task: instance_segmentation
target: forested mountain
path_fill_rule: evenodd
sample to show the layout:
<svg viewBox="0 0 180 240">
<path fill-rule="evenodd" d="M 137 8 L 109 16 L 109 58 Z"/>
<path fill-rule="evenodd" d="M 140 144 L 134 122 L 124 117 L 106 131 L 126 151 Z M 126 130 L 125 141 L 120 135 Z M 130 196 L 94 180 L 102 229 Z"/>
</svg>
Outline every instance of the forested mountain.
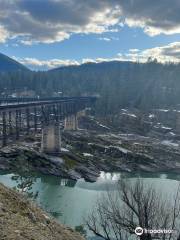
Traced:
<svg viewBox="0 0 180 240">
<path fill-rule="evenodd" d="M 151 60 L 146 63 L 122 62 L 117 61 L 111 62 L 85 64 L 80 66 L 56 69 L 51 71 L 53 78 L 59 77 L 61 84 L 61 88 L 63 91 L 73 95 L 81 94 L 83 93 L 88 95 L 97 94 L 100 96 L 99 102 L 99 110 L 105 114 L 112 112 L 112 113 L 117 112 L 120 107 L 135 107 L 144 109 L 158 107 L 167 107 L 176 105 L 180 103 L 180 65 L 170 64 L 164 65 Z M 55 82 L 58 81 L 56 78 Z"/>
<path fill-rule="evenodd" d="M 5 55 L 0 53 L 0 71 L 6 72 L 9 71 L 15 71 L 24 70 L 28 70 L 27 68 L 18 62 L 9 57 Z"/>
<path fill-rule="evenodd" d="M 98 95 L 100 97 L 97 103 L 96 109 L 98 113 L 105 114 L 118 112 L 120 108 L 131 107 L 146 109 L 157 107 L 168 107 L 180 104 L 180 65 L 170 64 L 163 65 L 154 61 L 150 61 L 146 63 L 138 63 L 113 61 L 115 62 L 93 63 L 89 63 L 78 66 L 63 67 L 45 72 L 17 72 L 0 74 L 0 89 L 2 92 L 5 87 L 8 94 L 17 91 L 22 91 L 26 89 L 35 91 L 38 96 L 52 96 L 61 91 L 63 96 L 91 95 Z"/>
</svg>

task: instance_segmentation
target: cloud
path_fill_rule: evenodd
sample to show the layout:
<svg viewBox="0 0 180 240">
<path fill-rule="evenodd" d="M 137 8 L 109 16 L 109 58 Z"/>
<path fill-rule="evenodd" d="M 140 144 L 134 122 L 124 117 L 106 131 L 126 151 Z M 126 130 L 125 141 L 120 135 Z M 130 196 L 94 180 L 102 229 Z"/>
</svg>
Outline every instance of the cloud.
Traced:
<svg viewBox="0 0 180 240">
<path fill-rule="evenodd" d="M 19 37 L 22 43 L 27 45 L 40 42 L 47 43 L 51 43 L 61 41 L 69 38 L 72 34 L 83 33 L 85 34 L 94 33 L 98 34 L 109 31 L 118 31 L 112 27 L 119 22 L 119 9 L 112 4 L 115 0 L 110 1 L 106 0 L 99 1 L 93 0 L 89 1 L 79 0 L 33 0 L 29 1 L 23 0 L 0 0 L 0 25 L 8 32 L 8 36 L 14 38 Z M 2 42 L 2 36 L 0 36 Z"/>
<path fill-rule="evenodd" d="M 102 37 L 98 38 L 99 40 L 109 42 L 113 40 L 119 40 L 119 38 L 117 37 Z"/>
<path fill-rule="evenodd" d="M 143 62 L 147 62 L 149 58 L 154 59 L 161 63 L 170 63 L 168 62 L 176 63 L 180 63 L 180 42 L 174 42 L 167 45 L 151 48 L 142 50 L 138 49 L 128 49 L 130 50 L 126 53 L 118 53 L 117 56 L 110 58 L 106 58 L 86 59 L 82 59 L 84 60 L 80 63 L 78 64 L 89 62 L 94 62 L 98 63 L 99 62 L 118 61 L 124 61 Z"/>
<path fill-rule="evenodd" d="M 162 33 L 167 34 L 169 34 L 180 33 L 180 17 L 179 13 L 180 9 L 180 4 L 179 0 L 170 0 L 172 1 L 166 0 L 150 1 L 148 0 L 122 0 L 121 3 L 121 8 L 124 16 L 125 16 L 124 20 L 127 25 L 131 27 L 140 27 L 144 29 L 144 32 L 151 36 L 154 36 Z"/>
<path fill-rule="evenodd" d="M 8 32 L 6 30 L 3 26 L 0 25 L 0 43 L 5 43 L 7 39 L 9 36 Z"/>
<path fill-rule="evenodd" d="M 180 0 L 160 0 L 156 1 L 144 0 L 92 0 L 88 1 L 82 0 L 29 0 L 0 0 L 0 42 L 4 42 L 10 38 L 18 38 L 24 44 L 29 44 L 41 42 L 46 43 L 51 43 L 61 41 L 69 38 L 73 34 L 83 33 L 84 34 L 94 33 L 99 34 L 110 31 L 117 31 L 125 25 L 132 27 L 138 27 L 143 28 L 144 32 L 152 36 L 162 33 L 169 34 L 180 33 Z"/>
<path fill-rule="evenodd" d="M 129 49 L 129 52 L 134 53 L 140 52 L 139 51 L 139 49 Z"/>
<path fill-rule="evenodd" d="M 102 41 L 107 41 L 108 42 L 112 40 L 111 38 L 103 37 L 99 38 L 98 39 Z"/>
<path fill-rule="evenodd" d="M 34 58 L 20 58 L 12 57 L 16 60 L 29 67 L 33 69 L 40 69 L 38 70 L 45 69 L 50 69 L 60 67 L 62 66 L 79 65 L 86 63 L 96 63 L 103 62 L 118 61 L 122 61 L 145 62 L 150 58 L 155 59 L 159 62 L 164 63 L 174 62 L 172 63 L 180 63 L 180 42 L 174 42 L 167 45 L 158 47 L 141 50 L 137 49 L 129 49 L 129 50 L 126 54 L 118 53 L 117 56 L 110 58 L 94 58 L 96 59 L 89 58 L 85 58 L 79 61 L 72 59 L 57 59 L 41 60 Z"/>
<path fill-rule="evenodd" d="M 129 52 L 125 54 L 119 53 L 118 55 L 119 59 L 129 61 L 135 61 L 144 62 L 148 60 L 148 58 L 157 59 L 158 62 L 165 63 L 169 62 L 178 63 L 180 62 L 180 42 L 174 42 L 167 45 L 158 47 L 151 48 L 143 50 L 135 49 L 129 49 Z"/>
<path fill-rule="evenodd" d="M 21 63 L 33 69 L 49 69 L 58 67 L 62 66 L 79 65 L 79 62 L 75 60 L 71 60 L 67 59 L 68 60 L 58 59 L 42 60 L 41 60 L 34 58 L 16 58 L 14 55 L 12 58 Z"/>
<path fill-rule="evenodd" d="M 119 58 L 120 57 L 110 58 L 94 58 L 96 59 L 88 58 L 83 58 L 83 59 L 79 61 L 71 59 L 56 59 L 42 60 L 35 58 L 28 58 L 30 57 L 22 58 L 18 58 L 14 56 L 12 56 L 13 59 L 25 65 L 31 69 L 38 70 L 44 70 L 51 69 L 59 67 L 77 65 L 75 66 L 87 63 L 96 63 L 113 61 L 117 60 L 118 62 Z"/>
</svg>

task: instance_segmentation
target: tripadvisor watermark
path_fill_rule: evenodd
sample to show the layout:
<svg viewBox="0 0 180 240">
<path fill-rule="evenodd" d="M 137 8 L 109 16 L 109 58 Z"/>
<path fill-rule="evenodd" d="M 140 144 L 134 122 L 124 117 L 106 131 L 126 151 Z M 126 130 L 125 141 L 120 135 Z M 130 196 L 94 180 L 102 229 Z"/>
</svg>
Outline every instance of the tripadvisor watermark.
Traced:
<svg viewBox="0 0 180 240">
<path fill-rule="evenodd" d="M 175 233 L 176 230 L 170 229 L 148 229 L 140 227 L 136 227 L 135 232 L 135 233 L 137 236 L 141 236 L 143 234 L 170 234 Z"/>
</svg>

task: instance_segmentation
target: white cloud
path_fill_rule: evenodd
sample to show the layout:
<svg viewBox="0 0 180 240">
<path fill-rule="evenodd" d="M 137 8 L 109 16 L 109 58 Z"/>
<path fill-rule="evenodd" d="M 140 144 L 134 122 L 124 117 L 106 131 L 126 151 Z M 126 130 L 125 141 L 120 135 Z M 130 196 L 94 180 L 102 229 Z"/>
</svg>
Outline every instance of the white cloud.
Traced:
<svg viewBox="0 0 180 240">
<path fill-rule="evenodd" d="M 14 56 L 12 56 L 13 59 L 23 64 L 32 69 L 40 69 L 38 70 L 44 69 L 51 69 L 59 67 L 77 65 L 79 65 L 87 63 L 96 63 L 113 61 L 118 60 L 116 61 L 120 60 L 119 57 L 111 58 L 97 58 L 93 59 L 89 58 L 84 58 L 80 61 L 69 59 L 64 59 L 66 60 L 60 59 L 56 59 L 42 60 L 35 58 L 27 58 L 29 57 L 23 58 L 18 58 Z"/>
<path fill-rule="evenodd" d="M 167 45 L 158 47 L 151 48 L 143 50 L 135 49 L 129 49 L 129 52 L 125 54 L 119 53 L 118 55 L 121 60 L 137 61 L 144 62 L 148 60 L 148 58 L 156 59 L 160 62 L 163 63 L 170 62 L 179 63 L 180 61 L 180 42 L 174 42 Z"/>
<path fill-rule="evenodd" d="M 6 31 L 6 29 L 2 26 L 0 24 L 0 43 L 5 43 L 6 41 L 9 36 L 8 31 Z"/>
<path fill-rule="evenodd" d="M 113 40 L 115 40 L 115 41 L 120 39 L 117 37 L 99 37 L 101 38 L 97 38 L 100 40 L 109 42 Z"/>
<path fill-rule="evenodd" d="M 34 58 L 19 58 L 13 57 L 14 59 L 31 68 L 36 69 L 50 69 L 59 67 L 63 66 L 78 65 L 86 63 L 97 63 L 101 62 L 120 61 L 124 61 L 145 62 L 149 59 L 147 58 L 157 59 L 158 61 L 159 62 L 164 63 L 171 62 L 176 63 L 180 63 L 180 42 L 174 42 L 167 45 L 163 46 L 146 49 L 142 50 L 136 49 L 129 49 L 129 50 L 126 54 L 118 53 L 117 56 L 110 58 L 103 58 L 101 57 L 93 59 L 91 58 L 84 58 L 80 61 L 75 60 L 71 59 L 56 59 L 42 60 Z"/>
<path fill-rule="evenodd" d="M 113 40 L 110 38 L 104 37 L 100 37 L 102 38 L 99 38 L 99 40 L 106 41 L 108 41 L 106 42 Z"/>
<path fill-rule="evenodd" d="M 18 61 L 23 64 L 31 68 L 48 69 L 54 68 L 62 66 L 79 65 L 79 62 L 75 60 L 69 60 L 55 59 L 45 60 L 41 60 L 34 58 L 17 58 L 13 56 L 13 58 L 17 61 Z"/>
<path fill-rule="evenodd" d="M 139 49 L 129 49 L 129 52 L 134 53 L 136 53 L 140 51 Z"/>
</svg>

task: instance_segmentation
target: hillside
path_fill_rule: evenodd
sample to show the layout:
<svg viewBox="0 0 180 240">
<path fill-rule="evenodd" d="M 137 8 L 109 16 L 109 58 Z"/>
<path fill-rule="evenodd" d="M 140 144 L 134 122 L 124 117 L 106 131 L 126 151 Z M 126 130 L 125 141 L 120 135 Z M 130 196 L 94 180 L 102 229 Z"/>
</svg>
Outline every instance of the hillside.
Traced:
<svg viewBox="0 0 180 240">
<path fill-rule="evenodd" d="M 4 72 L 11 71 L 28 70 L 28 68 L 27 68 L 23 65 L 13 59 L 8 57 L 8 56 L 5 55 L 0 53 L 0 71 Z"/>
<path fill-rule="evenodd" d="M 180 102 L 180 64 L 161 64 L 156 61 L 149 61 L 145 63 L 112 61 L 111 62 L 93 63 L 88 63 L 77 66 L 73 66 L 63 67 L 44 72 L 22 71 L 14 73 L 0 74 L 0 92 L 5 91 L 2 89 L 6 88 L 8 93 L 10 94 L 15 91 L 32 90 L 39 96 L 45 97 L 50 96 L 60 96 L 57 94 L 61 93 L 61 96 L 73 96 L 96 95 L 100 96 L 96 105 L 96 112 L 101 115 L 114 114 L 119 112 L 121 108 L 137 108 L 145 110 L 156 108 L 167 108 L 177 106 Z"/>
<path fill-rule="evenodd" d="M 72 70 L 76 71 L 89 70 L 103 70 L 107 69 L 116 70 L 120 68 L 121 66 L 124 69 L 128 68 L 128 66 L 135 65 L 137 64 L 135 62 L 127 61 L 110 61 L 108 62 L 104 61 L 106 62 L 101 62 L 97 63 L 89 62 L 79 65 L 73 65 L 55 68 L 54 69 L 50 69 L 49 72 L 54 72 L 67 71 Z"/>
<path fill-rule="evenodd" d="M 85 240 L 78 233 L 58 223 L 54 220 L 50 219 L 42 210 L 38 208 L 32 203 L 28 201 L 21 195 L 14 191 L 7 188 L 0 183 L 0 240 L 43 240 L 47 239 L 56 240 Z"/>
<path fill-rule="evenodd" d="M 84 94 L 91 95 L 96 94 L 101 97 L 98 102 L 99 109 L 103 114 L 110 113 L 114 113 L 118 111 L 118 109 L 127 107 L 148 109 L 161 107 L 164 108 L 180 104 L 180 64 L 161 64 L 155 61 L 149 61 L 145 63 L 116 61 L 111 62 L 91 63 L 83 64 L 79 66 L 73 66 L 55 69 L 50 71 L 48 75 L 53 81 L 51 87 L 58 86 L 61 91 L 73 95 Z"/>
</svg>

